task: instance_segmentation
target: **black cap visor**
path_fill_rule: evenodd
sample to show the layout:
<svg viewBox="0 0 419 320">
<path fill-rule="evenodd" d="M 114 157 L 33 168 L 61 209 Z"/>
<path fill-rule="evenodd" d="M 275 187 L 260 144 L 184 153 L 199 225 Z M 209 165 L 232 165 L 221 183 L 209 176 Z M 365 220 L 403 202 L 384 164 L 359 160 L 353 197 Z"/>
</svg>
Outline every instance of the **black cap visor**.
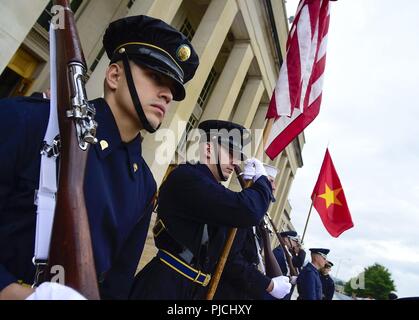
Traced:
<svg viewBox="0 0 419 320">
<path fill-rule="evenodd" d="M 133 58 L 135 59 L 130 59 L 135 63 L 145 67 L 158 72 L 163 75 L 166 76 L 172 80 L 173 80 L 173 91 L 172 89 L 173 100 L 177 101 L 181 101 L 184 100 L 185 96 L 186 96 L 185 89 L 183 85 L 168 69 L 163 66 L 162 66 L 155 62 L 150 63 L 141 59 L 142 58 Z"/>
<path fill-rule="evenodd" d="M 173 80 L 173 99 L 176 101 L 182 101 L 185 97 L 185 90 L 183 84 L 183 79 L 184 75 L 182 70 L 178 64 L 167 54 L 165 52 L 153 47 L 146 47 L 139 45 L 131 45 L 127 44 L 124 48 L 130 60 L 131 60 L 137 64 L 141 65 L 158 72 L 163 75 L 168 77 Z M 115 62 L 121 59 L 121 55 L 117 50 L 114 54 L 111 62 Z"/>
</svg>

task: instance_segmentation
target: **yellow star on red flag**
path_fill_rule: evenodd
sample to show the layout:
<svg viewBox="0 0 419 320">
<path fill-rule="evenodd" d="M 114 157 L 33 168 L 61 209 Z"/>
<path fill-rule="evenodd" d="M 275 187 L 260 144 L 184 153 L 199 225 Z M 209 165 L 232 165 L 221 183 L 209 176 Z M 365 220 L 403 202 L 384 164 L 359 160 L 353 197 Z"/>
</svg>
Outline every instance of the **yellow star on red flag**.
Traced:
<svg viewBox="0 0 419 320">
<path fill-rule="evenodd" d="M 341 188 L 336 189 L 332 190 L 325 182 L 325 193 L 317 196 L 326 200 L 326 208 L 329 208 L 330 205 L 334 204 L 342 206 L 342 204 L 337 197 L 337 196 L 340 192 L 343 189 Z"/>
</svg>

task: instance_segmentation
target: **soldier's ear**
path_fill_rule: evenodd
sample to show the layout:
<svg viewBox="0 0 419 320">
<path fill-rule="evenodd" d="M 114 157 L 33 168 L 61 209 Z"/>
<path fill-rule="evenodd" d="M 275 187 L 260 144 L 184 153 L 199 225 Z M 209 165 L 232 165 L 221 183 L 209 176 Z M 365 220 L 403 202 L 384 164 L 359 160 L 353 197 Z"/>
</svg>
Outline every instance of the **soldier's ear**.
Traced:
<svg viewBox="0 0 419 320">
<path fill-rule="evenodd" d="M 123 74 L 123 70 L 121 66 L 117 63 L 111 63 L 107 68 L 105 76 L 105 82 L 107 86 L 111 91 L 116 90 L 118 86 Z"/>
<path fill-rule="evenodd" d="M 211 155 L 212 145 L 210 142 L 207 142 L 205 145 L 205 153 L 206 159 L 210 160 L 211 159 Z"/>
</svg>

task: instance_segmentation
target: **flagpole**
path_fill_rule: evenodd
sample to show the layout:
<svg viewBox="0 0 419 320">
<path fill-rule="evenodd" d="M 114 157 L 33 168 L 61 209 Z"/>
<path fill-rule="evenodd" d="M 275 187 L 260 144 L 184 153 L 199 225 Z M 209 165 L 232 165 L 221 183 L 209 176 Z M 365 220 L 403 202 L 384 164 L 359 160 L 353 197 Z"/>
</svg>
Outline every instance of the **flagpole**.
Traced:
<svg viewBox="0 0 419 320">
<path fill-rule="evenodd" d="M 303 243 L 306 231 L 308 224 L 312 209 L 314 201 L 312 200 L 315 199 L 316 195 L 317 194 L 313 194 L 313 196 L 309 211 L 308 215 L 304 229 L 301 241 Z"/>
<path fill-rule="evenodd" d="M 256 158 L 260 159 L 263 163 L 263 153 L 269 137 L 272 127 L 273 124 L 275 119 L 273 118 L 269 118 L 267 121 L 263 131 L 262 146 L 262 147 L 257 149 L 257 151 Z"/>
</svg>

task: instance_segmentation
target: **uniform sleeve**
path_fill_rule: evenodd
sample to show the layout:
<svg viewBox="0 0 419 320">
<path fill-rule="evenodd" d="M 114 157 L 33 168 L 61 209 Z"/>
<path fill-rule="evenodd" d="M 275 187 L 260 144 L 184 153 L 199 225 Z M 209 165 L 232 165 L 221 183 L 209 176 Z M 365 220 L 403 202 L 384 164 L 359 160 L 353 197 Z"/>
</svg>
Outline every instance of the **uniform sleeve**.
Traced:
<svg viewBox="0 0 419 320">
<path fill-rule="evenodd" d="M 106 280 L 100 285 L 101 297 L 103 299 L 116 299 L 127 300 L 134 280 L 135 273 L 145 244 L 153 207 L 152 201 L 146 210 L 143 217 L 137 222 L 115 262 L 111 269 L 106 276 Z"/>
<path fill-rule="evenodd" d="M 302 274 L 301 273 L 297 280 L 298 290 L 302 299 L 307 300 L 316 300 L 316 293 L 315 286 L 316 282 L 312 272 L 306 272 Z"/>
<path fill-rule="evenodd" d="M 294 267 L 298 268 L 302 268 L 302 267 L 304 264 L 306 253 L 304 250 L 300 249 L 299 254 L 297 256 L 293 256 L 292 259 L 292 260 Z"/>
<path fill-rule="evenodd" d="M 287 275 L 288 273 L 288 269 L 286 261 L 285 255 L 282 248 L 280 247 L 278 247 L 273 250 L 273 253 L 281 269 L 281 271 L 283 275 Z"/>
<path fill-rule="evenodd" d="M 3 224 L 6 219 L 3 218 L 5 208 L 9 197 L 15 185 L 16 169 L 20 152 L 24 139 L 25 134 L 24 129 L 23 117 L 19 116 L 10 99 L 5 99 L 0 101 L 0 118 L 2 122 L 0 126 L 0 221 L 2 221 L 0 225 L 0 290 L 1 290 L 10 284 L 17 281 L 17 280 L 7 269 L 3 264 L 2 247 L 7 245 L 6 240 L 1 236 L 7 233 L 5 231 L 9 226 Z"/>
<path fill-rule="evenodd" d="M 244 245 L 245 240 L 243 234 L 235 242 L 232 250 L 234 250 L 230 255 L 223 272 L 223 281 L 229 282 L 233 288 L 234 288 L 239 292 L 245 292 L 245 294 L 253 299 L 263 299 L 267 289 L 272 279 L 264 275 L 252 264 L 247 261 L 241 252 L 241 250 Z"/>
<path fill-rule="evenodd" d="M 271 279 L 263 274 L 254 266 L 245 261 L 245 260 L 241 254 L 239 254 L 232 259 L 226 266 L 223 272 L 225 274 L 224 277 L 226 277 L 233 287 L 240 291 L 244 291 L 247 295 L 254 299 L 262 299 L 271 281 Z"/>
<path fill-rule="evenodd" d="M 175 196 L 178 203 L 184 203 L 186 210 L 177 214 L 184 214 L 189 219 L 204 223 L 243 228 L 257 225 L 267 210 L 271 200 L 272 189 L 269 180 L 264 176 L 260 177 L 251 187 L 245 189 L 240 192 L 234 192 L 208 179 L 202 179 L 202 176 L 193 174 L 183 175 L 180 172 L 171 179 L 170 186 L 171 196 Z"/>
<path fill-rule="evenodd" d="M 6 287 L 12 283 L 17 282 L 17 279 L 1 264 L 0 265 L 0 291 L 1 291 Z"/>
</svg>

